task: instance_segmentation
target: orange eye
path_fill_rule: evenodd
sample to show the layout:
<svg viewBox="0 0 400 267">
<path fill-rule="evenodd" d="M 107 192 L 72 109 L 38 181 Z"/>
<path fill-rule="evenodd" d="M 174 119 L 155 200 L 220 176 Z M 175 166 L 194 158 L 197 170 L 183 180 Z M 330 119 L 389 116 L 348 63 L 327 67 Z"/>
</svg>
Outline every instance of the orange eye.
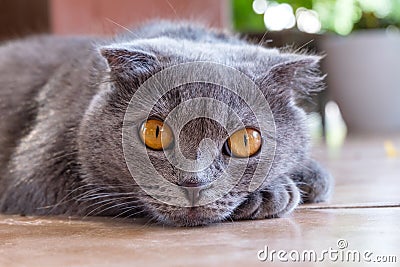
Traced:
<svg viewBox="0 0 400 267">
<path fill-rule="evenodd" d="M 168 148 L 173 142 L 174 138 L 172 131 L 170 127 L 159 120 L 154 119 L 150 119 L 142 123 L 139 132 L 139 134 L 142 141 L 146 146 L 154 150 L 160 150 Z"/>
<path fill-rule="evenodd" d="M 234 133 L 228 138 L 227 143 L 228 148 L 231 155 L 235 157 L 242 158 L 250 157 L 257 153 L 260 150 L 262 142 L 261 134 L 257 130 L 250 128 L 246 128 L 238 131 Z"/>
</svg>

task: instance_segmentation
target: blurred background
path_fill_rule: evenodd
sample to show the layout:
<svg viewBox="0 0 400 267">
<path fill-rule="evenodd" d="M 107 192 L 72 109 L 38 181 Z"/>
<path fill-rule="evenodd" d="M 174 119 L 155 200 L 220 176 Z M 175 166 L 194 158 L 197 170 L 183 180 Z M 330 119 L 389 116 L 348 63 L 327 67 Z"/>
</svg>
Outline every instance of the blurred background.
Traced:
<svg viewBox="0 0 400 267">
<path fill-rule="evenodd" d="M 0 0 L 0 41 L 21 37 L 32 34 L 47 33 L 62 35 L 90 34 L 97 35 L 113 35 L 126 30 L 125 27 L 131 27 L 155 18 L 196 20 L 217 28 L 227 28 L 254 42 L 271 47 L 290 47 L 294 50 L 302 50 L 326 55 L 322 65 L 323 72 L 327 74 L 327 90 L 304 104 L 309 113 L 309 124 L 315 140 L 325 140 L 330 147 L 340 147 L 346 135 L 399 135 L 400 128 L 400 0 L 253 0 L 69 0 Z"/>
</svg>

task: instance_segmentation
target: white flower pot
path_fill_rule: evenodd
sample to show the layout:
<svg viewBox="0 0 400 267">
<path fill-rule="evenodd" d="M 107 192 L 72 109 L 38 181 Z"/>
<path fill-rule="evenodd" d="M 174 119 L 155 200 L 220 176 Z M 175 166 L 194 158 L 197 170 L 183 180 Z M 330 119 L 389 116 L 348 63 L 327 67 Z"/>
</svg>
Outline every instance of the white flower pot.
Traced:
<svg viewBox="0 0 400 267">
<path fill-rule="evenodd" d="M 328 75 L 327 79 L 329 91 L 332 97 L 339 105 L 348 128 L 351 133 L 377 133 L 400 132 L 400 34 L 388 33 L 384 30 L 366 30 L 352 34 L 348 37 L 326 36 L 322 43 L 323 48 L 327 55 L 324 65 Z"/>
</svg>

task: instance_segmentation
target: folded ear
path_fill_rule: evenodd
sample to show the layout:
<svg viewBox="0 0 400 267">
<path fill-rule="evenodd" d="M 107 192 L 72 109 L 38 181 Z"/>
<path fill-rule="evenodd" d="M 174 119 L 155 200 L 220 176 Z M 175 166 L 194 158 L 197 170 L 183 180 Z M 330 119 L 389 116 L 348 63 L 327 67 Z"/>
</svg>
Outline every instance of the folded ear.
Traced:
<svg viewBox="0 0 400 267">
<path fill-rule="evenodd" d="M 132 48 L 101 47 L 99 50 L 101 55 L 105 58 L 107 62 L 110 69 L 111 78 L 115 81 L 124 82 L 132 82 L 138 86 L 139 85 L 152 74 L 153 74 L 158 65 L 158 61 L 156 56 L 153 53 L 144 51 L 140 49 Z"/>
<path fill-rule="evenodd" d="M 262 85 L 265 86 L 267 91 L 276 95 L 280 95 L 294 98 L 318 92 L 324 89 L 323 82 L 325 75 L 321 75 L 319 65 L 321 58 L 320 56 L 298 55 L 283 54 L 282 56 L 283 60 L 271 68 L 263 78 Z"/>
</svg>

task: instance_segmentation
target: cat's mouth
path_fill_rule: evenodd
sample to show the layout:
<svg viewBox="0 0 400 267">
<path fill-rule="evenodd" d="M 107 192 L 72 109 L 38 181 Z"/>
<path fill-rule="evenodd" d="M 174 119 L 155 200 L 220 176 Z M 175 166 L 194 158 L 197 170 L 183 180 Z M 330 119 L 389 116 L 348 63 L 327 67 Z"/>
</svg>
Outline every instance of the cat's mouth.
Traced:
<svg viewBox="0 0 400 267">
<path fill-rule="evenodd" d="M 247 192 L 234 189 L 222 197 L 213 199 L 214 195 L 209 192 L 213 190 L 212 184 L 205 184 L 193 186 L 185 183 L 182 189 L 184 200 L 174 196 L 175 203 L 185 203 L 185 205 L 176 205 L 166 202 L 160 201 L 147 194 L 142 195 L 142 202 L 147 215 L 156 221 L 165 225 L 186 227 L 187 226 L 198 226 L 207 225 L 213 223 L 221 222 L 230 218 L 230 217 L 238 207 L 247 197 Z"/>
</svg>

